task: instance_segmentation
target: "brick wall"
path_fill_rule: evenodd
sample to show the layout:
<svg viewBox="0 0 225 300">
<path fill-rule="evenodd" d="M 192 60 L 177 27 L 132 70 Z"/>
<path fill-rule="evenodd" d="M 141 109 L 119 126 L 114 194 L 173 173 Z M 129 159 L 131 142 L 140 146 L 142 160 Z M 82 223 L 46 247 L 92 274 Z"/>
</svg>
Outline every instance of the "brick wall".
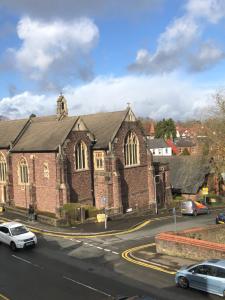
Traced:
<svg viewBox="0 0 225 300">
<path fill-rule="evenodd" d="M 121 199 L 123 208 L 126 209 L 130 207 L 136 208 L 141 207 L 148 207 L 150 203 L 154 203 L 154 189 L 151 184 L 152 180 L 149 176 L 152 171 L 151 168 L 151 154 L 148 154 L 145 139 L 142 131 L 137 122 L 124 122 L 118 132 L 113 144 L 113 153 L 116 159 L 116 171 L 120 177 L 120 181 Z M 124 166 L 124 141 L 129 131 L 133 130 L 137 136 L 139 141 L 140 163 L 138 166 L 128 167 Z"/>
<path fill-rule="evenodd" d="M 91 148 L 91 141 L 89 137 L 87 132 L 83 131 L 72 131 L 69 135 L 64 147 L 64 152 L 67 159 L 67 182 L 70 190 L 69 193 L 70 197 L 69 202 L 81 202 L 85 204 L 93 205 L 93 181 L 92 176 L 93 168 Z M 88 164 L 88 168 L 85 170 L 79 170 L 81 171 L 75 169 L 75 154 L 74 150 L 77 143 L 82 140 L 86 144 L 87 148 Z"/>
<path fill-rule="evenodd" d="M 14 205 L 18 207 L 27 208 L 29 207 L 29 204 L 34 204 L 38 211 L 46 211 L 54 213 L 56 212 L 56 208 L 60 205 L 57 203 L 58 199 L 57 181 L 56 162 L 56 153 L 12 153 L 12 171 L 13 177 Z M 28 165 L 29 180 L 29 184 L 25 185 L 19 182 L 18 170 L 18 166 L 20 161 L 23 156 L 26 160 Z M 44 163 L 46 163 L 48 167 L 49 173 L 49 178 L 44 177 Z"/>
<path fill-rule="evenodd" d="M 204 228 L 195 228 L 183 231 L 177 233 L 171 232 L 167 232 L 158 234 L 155 238 L 156 245 L 156 249 L 157 253 L 167 254 L 167 255 L 183 257 L 189 258 L 197 260 L 203 260 L 215 258 L 224 259 L 225 257 L 225 240 L 224 236 L 225 232 L 225 225 L 211 225 Z"/>
</svg>

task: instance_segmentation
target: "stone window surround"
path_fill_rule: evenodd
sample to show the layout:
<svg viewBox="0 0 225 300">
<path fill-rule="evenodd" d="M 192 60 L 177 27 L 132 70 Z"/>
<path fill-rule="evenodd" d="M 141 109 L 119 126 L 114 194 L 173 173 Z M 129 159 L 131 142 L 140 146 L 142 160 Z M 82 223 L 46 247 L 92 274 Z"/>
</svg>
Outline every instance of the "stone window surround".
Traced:
<svg viewBox="0 0 225 300">
<path fill-rule="evenodd" d="M 128 167 L 139 166 L 140 164 L 139 142 L 137 135 L 133 132 L 134 131 L 129 131 L 127 135 L 126 136 L 124 144 L 124 159 L 126 169 Z"/>
<path fill-rule="evenodd" d="M 7 165 L 5 157 L 3 153 L 1 151 L 0 154 L 0 182 L 2 183 L 6 183 L 7 175 Z"/>
<path fill-rule="evenodd" d="M 81 140 L 77 142 L 74 148 L 74 164 L 75 170 L 76 172 L 85 171 L 89 169 L 88 166 L 88 160 L 87 147 L 86 143 Z M 78 163 L 80 165 L 77 167 Z M 80 150 L 77 148 L 80 147 Z"/>
<path fill-rule="evenodd" d="M 18 164 L 18 184 L 21 185 L 29 185 L 29 170 L 27 161 L 25 157 L 21 157 Z"/>
</svg>

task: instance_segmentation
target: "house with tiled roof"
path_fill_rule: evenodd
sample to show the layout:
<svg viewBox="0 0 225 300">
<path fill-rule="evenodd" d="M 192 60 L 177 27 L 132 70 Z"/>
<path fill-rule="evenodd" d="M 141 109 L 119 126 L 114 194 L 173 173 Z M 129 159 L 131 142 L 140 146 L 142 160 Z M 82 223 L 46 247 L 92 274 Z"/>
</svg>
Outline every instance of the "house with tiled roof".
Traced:
<svg viewBox="0 0 225 300">
<path fill-rule="evenodd" d="M 171 156 L 172 154 L 172 148 L 168 145 L 167 144 L 163 138 L 156 138 L 154 139 L 149 139 L 147 140 L 148 146 L 153 156 Z"/>
<path fill-rule="evenodd" d="M 64 204 L 73 203 L 85 204 L 99 208 L 106 207 L 118 212 L 124 212 L 134 209 L 145 209 L 154 206 L 155 200 L 154 170 L 151 153 L 148 149 L 147 142 L 144 131 L 130 107 L 122 111 L 114 112 L 106 112 L 80 116 L 68 116 L 68 112 L 66 99 L 61 95 L 57 100 L 57 115 L 38 117 L 34 115 L 22 120 L 0 121 L 0 201 L 11 207 L 28 208 L 31 203 L 38 212 L 47 212 L 57 215 Z"/>
</svg>

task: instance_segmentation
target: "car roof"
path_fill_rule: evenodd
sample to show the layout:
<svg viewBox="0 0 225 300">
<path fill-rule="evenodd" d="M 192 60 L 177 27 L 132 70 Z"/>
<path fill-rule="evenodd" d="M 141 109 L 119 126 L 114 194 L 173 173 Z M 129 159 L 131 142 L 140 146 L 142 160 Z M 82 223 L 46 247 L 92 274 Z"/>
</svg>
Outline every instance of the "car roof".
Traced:
<svg viewBox="0 0 225 300">
<path fill-rule="evenodd" d="M 7 222 L 0 224 L 0 226 L 4 226 L 8 228 L 12 228 L 20 226 L 25 226 L 23 224 L 16 222 Z"/>
<path fill-rule="evenodd" d="M 208 260 L 203 263 L 206 264 L 207 264 L 220 267 L 225 268 L 225 260 L 219 259 L 210 259 L 212 260 Z"/>
</svg>

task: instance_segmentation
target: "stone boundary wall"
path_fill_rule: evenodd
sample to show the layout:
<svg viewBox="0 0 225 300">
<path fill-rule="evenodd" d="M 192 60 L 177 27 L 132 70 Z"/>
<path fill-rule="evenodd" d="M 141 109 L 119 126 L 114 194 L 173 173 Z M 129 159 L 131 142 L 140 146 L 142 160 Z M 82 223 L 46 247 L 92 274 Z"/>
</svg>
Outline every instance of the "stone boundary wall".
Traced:
<svg viewBox="0 0 225 300">
<path fill-rule="evenodd" d="M 225 230 L 225 225 L 212 225 L 205 228 L 200 228 L 200 227 L 178 232 L 167 232 L 158 234 L 155 238 L 156 245 L 156 249 L 157 253 L 165 254 L 173 256 L 176 256 L 188 258 L 196 260 L 201 260 L 217 258 L 221 259 L 225 259 L 225 244 L 212 241 L 204 240 L 200 238 L 214 236 L 214 240 L 216 236 L 224 236 Z"/>
</svg>

